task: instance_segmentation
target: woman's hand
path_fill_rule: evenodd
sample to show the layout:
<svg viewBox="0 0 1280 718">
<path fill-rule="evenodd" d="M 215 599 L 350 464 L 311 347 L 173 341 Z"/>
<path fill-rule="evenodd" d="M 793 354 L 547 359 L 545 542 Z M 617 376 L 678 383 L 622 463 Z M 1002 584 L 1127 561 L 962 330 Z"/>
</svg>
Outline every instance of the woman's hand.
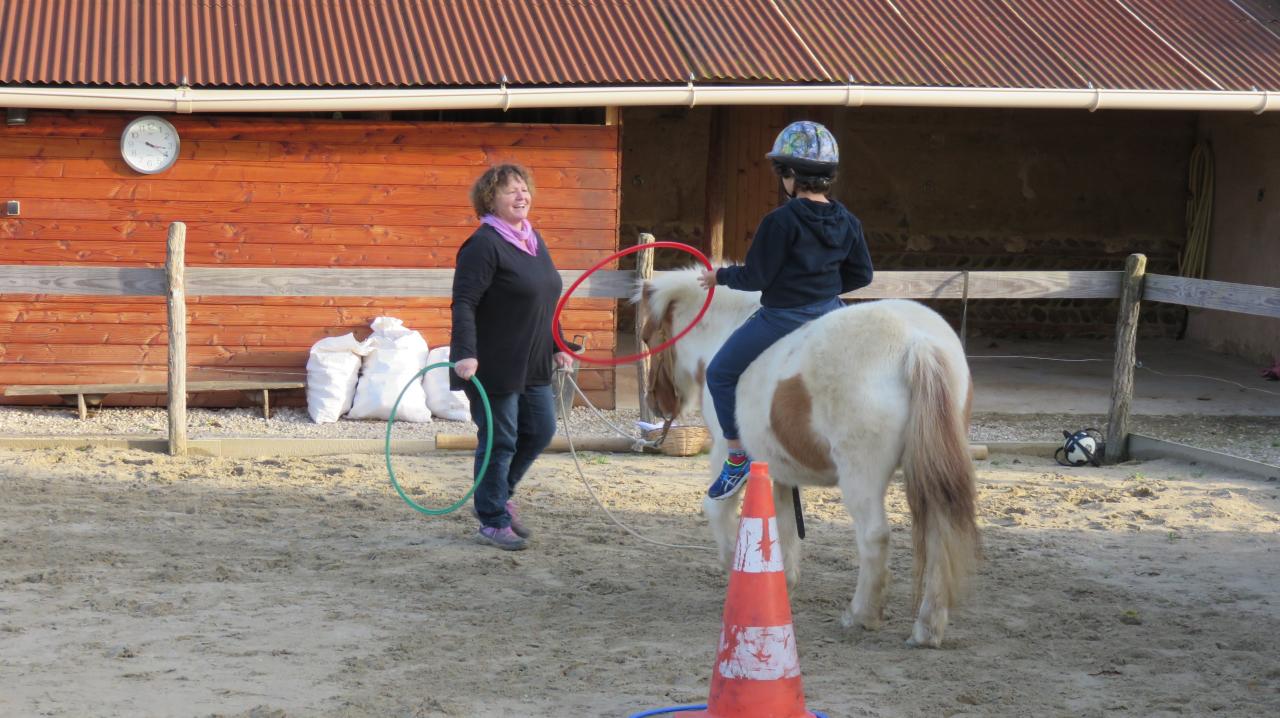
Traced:
<svg viewBox="0 0 1280 718">
<path fill-rule="evenodd" d="M 454 371 L 462 380 L 470 380 L 475 374 L 478 369 L 478 360 L 475 358 L 466 358 L 455 363 Z"/>
<path fill-rule="evenodd" d="M 562 369 L 571 369 L 573 364 L 573 357 L 567 353 L 561 352 L 556 352 L 554 355 L 554 360 L 557 368 Z"/>
<path fill-rule="evenodd" d="M 715 269 L 703 271 L 699 276 L 698 279 L 700 286 L 704 289 L 709 289 L 717 284 L 716 271 Z"/>
</svg>

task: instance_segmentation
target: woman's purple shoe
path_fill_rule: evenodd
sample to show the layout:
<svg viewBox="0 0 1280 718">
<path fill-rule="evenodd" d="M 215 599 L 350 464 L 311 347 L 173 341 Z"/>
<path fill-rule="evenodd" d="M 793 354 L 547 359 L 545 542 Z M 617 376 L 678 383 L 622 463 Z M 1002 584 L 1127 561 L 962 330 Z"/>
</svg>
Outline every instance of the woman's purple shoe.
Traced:
<svg viewBox="0 0 1280 718">
<path fill-rule="evenodd" d="M 507 512 L 510 518 L 510 526 L 514 533 L 521 538 L 526 539 L 531 538 L 533 532 L 524 525 L 520 519 L 518 513 L 518 509 L 512 501 L 508 501 L 505 506 Z M 478 513 L 473 505 L 471 508 L 471 514 L 479 521 Z"/>
<path fill-rule="evenodd" d="M 518 510 L 515 504 L 511 501 L 507 501 L 505 507 L 510 517 L 510 526 L 514 533 L 524 539 L 528 539 L 532 537 L 532 531 L 524 525 L 519 516 Z"/>
<path fill-rule="evenodd" d="M 486 543 L 507 551 L 515 551 L 527 548 L 527 542 L 516 534 L 510 527 L 499 528 L 495 527 L 481 527 L 477 533 L 477 537 L 482 543 Z"/>
</svg>

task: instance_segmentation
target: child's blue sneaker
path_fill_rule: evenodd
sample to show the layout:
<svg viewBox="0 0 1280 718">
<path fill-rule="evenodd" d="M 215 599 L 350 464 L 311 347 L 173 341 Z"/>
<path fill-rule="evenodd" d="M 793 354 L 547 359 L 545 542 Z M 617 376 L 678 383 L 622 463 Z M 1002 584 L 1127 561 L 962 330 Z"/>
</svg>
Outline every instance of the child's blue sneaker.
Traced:
<svg viewBox="0 0 1280 718">
<path fill-rule="evenodd" d="M 708 497 L 714 500 L 721 500 L 731 497 L 744 485 L 749 472 L 751 461 L 744 455 L 737 457 L 731 455 L 723 464 L 721 472 L 709 488 L 707 493 Z M 739 462 L 735 463 L 737 458 L 741 458 Z"/>
</svg>

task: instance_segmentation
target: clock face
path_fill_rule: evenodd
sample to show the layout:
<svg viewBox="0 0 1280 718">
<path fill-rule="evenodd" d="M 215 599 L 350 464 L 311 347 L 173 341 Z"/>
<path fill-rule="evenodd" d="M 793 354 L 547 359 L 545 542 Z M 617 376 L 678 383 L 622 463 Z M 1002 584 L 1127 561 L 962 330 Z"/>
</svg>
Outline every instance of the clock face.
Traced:
<svg viewBox="0 0 1280 718">
<path fill-rule="evenodd" d="M 175 128 L 166 120 L 157 116 L 145 116 L 133 120 L 125 129 L 121 137 L 121 151 L 123 158 L 130 167 L 139 173 L 154 174 L 166 170 L 173 165 L 177 158 L 179 150 L 179 137 Z"/>
</svg>

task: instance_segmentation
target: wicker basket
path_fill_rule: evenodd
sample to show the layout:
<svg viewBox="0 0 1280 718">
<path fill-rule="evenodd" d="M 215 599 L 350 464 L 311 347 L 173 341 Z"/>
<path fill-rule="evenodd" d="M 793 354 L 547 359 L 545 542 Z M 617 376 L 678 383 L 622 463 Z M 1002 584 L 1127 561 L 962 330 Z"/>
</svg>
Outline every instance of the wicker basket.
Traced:
<svg viewBox="0 0 1280 718">
<path fill-rule="evenodd" d="M 709 431 L 701 426 L 672 426 L 664 441 L 658 448 L 662 453 L 672 456 L 692 456 L 703 452 L 710 448 L 711 439 Z M 662 429 L 654 429 L 646 433 L 646 438 L 650 440 L 657 440 L 662 434 Z"/>
</svg>

